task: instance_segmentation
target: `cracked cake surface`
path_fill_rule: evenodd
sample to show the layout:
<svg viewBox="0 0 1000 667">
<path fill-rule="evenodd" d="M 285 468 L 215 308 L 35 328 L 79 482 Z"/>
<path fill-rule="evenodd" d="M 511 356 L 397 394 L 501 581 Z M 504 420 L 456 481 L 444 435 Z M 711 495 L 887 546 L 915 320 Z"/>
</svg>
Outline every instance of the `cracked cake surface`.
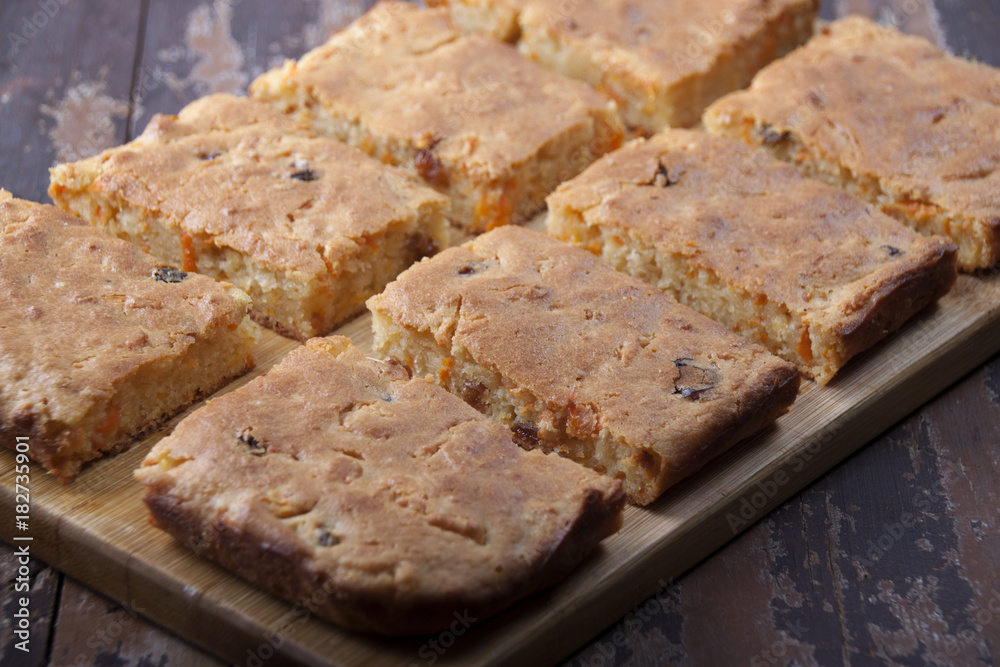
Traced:
<svg viewBox="0 0 1000 667">
<path fill-rule="evenodd" d="M 818 383 L 825 384 L 851 357 L 874 344 L 949 290 L 956 278 L 955 247 L 946 239 L 921 235 L 845 192 L 804 176 L 790 166 L 738 140 L 685 130 L 668 130 L 647 140 L 639 140 L 604 158 L 549 196 L 549 233 L 601 255 L 614 266 L 668 292 L 683 303 L 724 324 L 793 362 Z"/>
<path fill-rule="evenodd" d="M 518 449 L 509 432 L 442 389 L 412 375 L 399 363 L 368 358 L 342 337 L 311 340 L 262 377 L 211 402 L 188 417 L 150 452 L 136 476 L 147 488 L 145 499 L 157 524 L 196 551 L 218 561 L 254 583 L 299 604 L 311 600 L 316 614 L 353 629 L 385 634 L 411 634 L 441 630 L 462 613 L 478 620 L 563 577 L 604 538 L 619 528 L 624 498 L 620 484 L 563 458 Z"/>
<path fill-rule="evenodd" d="M 615 102 L 627 126 L 649 135 L 666 127 L 696 125 L 704 108 L 718 96 L 746 86 L 760 68 L 798 46 L 811 36 L 819 4 L 816 0 L 433 0 L 428 4 L 449 6 L 456 21 L 466 29 L 485 32 L 517 44 L 522 53 L 556 72 L 584 81 Z"/>
<path fill-rule="evenodd" d="M 1000 261 L 1000 69 L 951 56 L 920 37 L 907 35 L 854 15 L 831 23 L 804 47 L 760 71 L 749 88 L 722 98 L 706 111 L 703 122 L 711 132 L 733 136 L 762 147 L 814 177 L 843 188 L 924 233 L 947 235 L 959 246 L 958 262 L 965 271 L 988 267 Z"/>
<path fill-rule="evenodd" d="M 57 208 L 16 199 L 0 189 L 0 433 L 6 446 L 13 447 L 15 435 L 30 437 L 30 455 L 64 482 L 71 481 L 87 461 L 129 446 L 140 433 L 153 429 L 167 418 L 253 366 L 252 348 L 259 331 L 246 315 L 251 301 L 244 292 L 206 277 L 166 267 L 128 243 L 105 234 Z"/>
<path fill-rule="evenodd" d="M 562 181 L 576 174 L 595 158 L 621 145 L 621 125 L 613 108 L 585 84 L 556 75 L 519 54 L 513 47 L 484 35 L 463 35 L 444 9 L 421 9 L 411 3 L 382 2 L 327 42 L 294 62 L 260 76 L 251 87 L 252 97 L 271 103 L 321 133 L 357 146 L 388 163 L 404 166 L 452 199 L 451 217 L 474 233 L 505 224 L 525 222 L 544 206 L 544 196 Z"/>
<path fill-rule="evenodd" d="M 795 398 L 799 381 L 795 367 L 681 304 L 655 288 L 619 272 L 590 253 L 534 231 L 510 227 L 495 230 L 414 266 L 369 301 L 377 349 L 436 381 L 508 427 L 525 447 L 556 451 L 612 477 L 623 479 L 631 501 L 646 505 L 712 457 L 782 415 Z"/>
</svg>

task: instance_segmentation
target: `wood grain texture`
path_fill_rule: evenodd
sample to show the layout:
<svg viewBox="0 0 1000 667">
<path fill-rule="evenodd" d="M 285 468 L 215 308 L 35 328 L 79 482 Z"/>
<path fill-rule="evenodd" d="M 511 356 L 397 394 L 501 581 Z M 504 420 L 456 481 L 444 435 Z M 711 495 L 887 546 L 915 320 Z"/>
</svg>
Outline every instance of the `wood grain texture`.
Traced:
<svg viewBox="0 0 1000 667">
<path fill-rule="evenodd" d="M 997 664 L 1000 660 L 1000 507 L 996 471 L 1000 465 L 1000 357 L 995 359 L 898 425 L 678 581 L 665 604 L 645 603 L 646 619 L 633 614 L 569 660 L 568 665 L 592 665 L 594 656 L 616 649 L 614 659 L 605 664 L 638 665 L 664 662 L 682 665 L 749 663 L 759 665 L 912 664 Z M 628 646 L 614 646 L 615 633 L 624 633 Z"/>
<path fill-rule="evenodd" d="M 62 667 L 140 665 L 155 667 L 170 665 L 183 665 L 187 667 L 216 667 L 222 664 L 190 645 L 167 634 L 143 619 L 144 608 L 117 604 L 68 578 L 63 586 L 58 613 L 58 626 L 50 650 L 50 663 Z"/>
<path fill-rule="evenodd" d="M 997 489 L 1000 418 L 1000 360 L 995 359 L 769 515 L 769 508 L 946 386 L 996 344 L 996 334 L 984 330 L 981 337 L 952 348 L 904 383 L 890 409 L 862 411 L 826 430 L 817 453 L 786 460 L 784 484 L 747 522 L 760 521 L 673 584 L 670 576 L 688 569 L 733 535 L 728 522 L 718 523 L 719 507 L 739 508 L 777 478 L 780 463 L 761 455 L 775 445 L 795 451 L 779 430 L 729 455 L 708 473 L 712 484 L 726 483 L 741 465 L 765 466 L 757 484 L 721 499 L 719 490 L 701 496 L 695 479 L 643 517 L 628 517 L 640 532 L 620 535 L 565 586 L 541 595 L 462 637 L 430 637 L 418 642 L 384 642 L 349 636 L 298 609 L 233 580 L 134 518 L 138 497 L 126 471 L 137 464 L 148 445 L 90 468 L 61 509 L 37 525 L 51 548 L 46 556 L 121 602 L 99 596 L 36 560 L 31 566 L 33 641 L 45 648 L 24 658 L 9 651 L 11 585 L 0 592 L 0 664 L 216 664 L 190 645 L 141 620 L 128 624 L 135 609 L 239 664 L 294 662 L 363 664 L 377 654 L 407 665 L 477 663 L 495 649 L 515 664 L 552 662 L 602 632 L 568 664 L 612 665 L 681 664 L 991 664 L 1000 662 L 999 497 Z M 367 1 L 339 0 L 206 0 L 69 3 L 45 21 L 50 26 L 13 52 L 10 37 L 43 3 L 21 0 L 0 5 L 0 186 L 43 202 L 48 168 L 59 150 L 84 152 L 122 141 L 142 128 L 154 112 L 173 112 L 199 95 L 247 80 L 288 55 L 294 57 L 361 12 Z M 995 3 L 982 0 L 923 2 L 912 0 L 841 0 L 823 3 L 827 19 L 851 11 L 874 16 L 995 65 L 1000 64 L 1000 21 Z M 805 394 L 816 425 L 855 393 L 886 405 L 884 380 L 915 354 L 927 353 L 928 329 L 916 322 L 905 334 L 852 364 L 847 375 L 831 385 L 839 399 L 829 403 Z M 273 335 L 265 340 L 260 373 L 296 344 Z M 949 336 L 988 311 L 995 300 L 943 324 Z M 655 548 L 640 537 L 667 526 L 674 539 Z M 0 544 L 0 570 L 9 584 L 11 548 Z M 367 344 L 366 322 L 347 328 L 359 344 Z M 108 534 L 120 548 L 110 560 L 100 550 Z M 634 575 L 623 581 L 608 562 L 626 563 Z M 0 512 L 0 536 L 8 537 L 9 515 Z M 702 523 L 683 524 L 684 511 L 693 511 Z M 110 642 L 115 623 L 122 627 L 121 641 Z M 72 131 L 75 110 L 83 128 Z M 498 647 L 495 628 L 504 628 Z"/>
<path fill-rule="evenodd" d="M 0 186 L 23 198 L 47 202 L 48 168 L 58 159 L 86 157 L 125 140 L 132 74 L 136 53 L 141 13 L 141 3 L 118 3 L 111 0 L 84 2 L 5 2 L 0 5 L 0 38 L 0 173 L 4 177 Z"/>
<path fill-rule="evenodd" d="M 131 125 L 141 132 L 154 113 L 174 113 L 193 100 L 213 92 L 244 94 L 250 81 L 268 69 L 281 65 L 287 57 L 296 57 L 325 41 L 331 33 L 359 17 L 375 0 L 290 0 L 278 3 L 261 0 L 149 0 L 149 11 L 141 53 L 137 62 L 137 91 L 142 103 L 131 118 Z"/>
</svg>

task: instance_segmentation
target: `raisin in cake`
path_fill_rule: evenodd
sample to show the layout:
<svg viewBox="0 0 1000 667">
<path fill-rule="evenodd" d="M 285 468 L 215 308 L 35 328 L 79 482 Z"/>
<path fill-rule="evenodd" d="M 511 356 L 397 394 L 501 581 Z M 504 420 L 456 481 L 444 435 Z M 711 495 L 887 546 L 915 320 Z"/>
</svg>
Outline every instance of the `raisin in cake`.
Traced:
<svg viewBox="0 0 1000 667">
<path fill-rule="evenodd" d="M 87 461 L 127 447 L 138 435 L 153 428 L 200 397 L 205 396 L 253 366 L 252 347 L 260 331 L 246 315 L 251 304 L 246 294 L 230 285 L 168 267 L 124 241 L 109 236 L 54 207 L 17 200 L 0 189 L 0 437 L 11 448 L 17 436 L 28 436 L 31 456 L 64 482 L 71 481 Z"/>
<path fill-rule="evenodd" d="M 749 89 L 721 99 L 706 112 L 703 122 L 711 132 L 737 137 L 764 148 L 809 175 L 846 190 L 923 233 L 949 236 L 958 246 L 958 262 L 967 271 L 993 266 L 1000 257 L 1000 70 L 946 54 L 927 41 L 855 16 L 833 22 L 803 48 L 759 72 Z"/>
<path fill-rule="evenodd" d="M 483 35 L 463 36 L 445 9 L 426 10 L 404 2 L 384 2 L 299 60 L 260 76 L 250 88 L 254 97 L 274 104 L 322 133 L 360 147 L 383 161 L 408 168 L 452 199 L 452 216 L 473 233 L 509 223 L 524 223 L 543 207 L 545 195 L 599 156 L 620 146 L 622 130 L 616 113 L 600 96 L 581 82 L 568 80 L 521 56 L 513 47 Z"/>
<path fill-rule="evenodd" d="M 169 265 L 230 281 L 252 295 L 254 318 L 281 333 L 301 340 L 328 332 L 364 309 L 364 301 L 411 263 L 448 245 L 447 199 L 404 172 L 382 164 L 358 150 L 329 139 L 313 136 L 267 105 L 219 93 L 189 104 L 178 116 L 156 116 L 137 140 L 92 158 L 53 168 L 50 195 L 58 205 L 147 250 Z"/>
<path fill-rule="evenodd" d="M 941 237 L 924 237 L 846 193 L 802 175 L 793 168 L 740 141 L 687 130 L 670 130 L 606 156 L 549 197 L 549 233 L 600 254 L 612 265 L 670 293 L 681 302 L 726 325 L 794 363 L 819 384 L 825 384 L 853 356 L 877 342 L 948 291 L 956 279 L 955 246 Z"/>
<path fill-rule="evenodd" d="M 750 343 L 649 285 L 619 272 L 586 251 L 525 228 L 505 226 L 412 267 L 367 303 L 372 313 L 376 349 L 437 382 L 512 430 L 524 446 L 557 452 L 612 477 L 622 479 L 631 501 L 645 505 L 723 450 L 766 425 L 785 412 L 796 396 L 799 379 L 795 366 Z"/>
<path fill-rule="evenodd" d="M 533 591 L 561 579 L 603 539 L 619 528 L 624 500 L 621 484 L 559 457 L 519 450 L 508 431 L 441 389 L 411 375 L 398 363 L 368 359 L 344 338 L 314 339 L 292 352 L 266 375 L 198 409 L 153 449 L 135 475 L 146 487 L 145 501 L 159 527 L 252 582 L 351 629 L 390 635 L 425 633 L 449 627 L 457 612 L 478 621 Z"/>
</svg>

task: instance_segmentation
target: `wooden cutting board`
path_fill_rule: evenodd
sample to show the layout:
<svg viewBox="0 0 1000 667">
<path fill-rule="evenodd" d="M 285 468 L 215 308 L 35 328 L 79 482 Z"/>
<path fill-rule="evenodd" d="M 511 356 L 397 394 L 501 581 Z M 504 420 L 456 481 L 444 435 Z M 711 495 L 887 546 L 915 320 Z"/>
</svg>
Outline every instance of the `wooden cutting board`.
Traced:
<svg viewBox="0 0 1000 667">
<path fill-rule="evenodd" d="M 793 408 L 772 429 L 736 447 L 648 508 L 627 508 L 623 529 L 558 587 L 532 597 L 493 619 L 455 623 L 456 632 L 408 640 L 393 640 L 353 634 L 312 616 L 306 608 L 292 605 L 259 590 L 191 552 L 151 526 L 132 472 L 152 446 L 195 406 L 125 453 L 90 465 L 74 484 L 62 486 L 36 466 L 31 468 L 31 513 L 29 531 L 14 531 L 14 454 L 0 450 L 0 537 L 19 546 L 29 544 L 31 554 L 229 661 L 250 666 L 283 663 L 363 665 L 544 664 L 562 658 L 655 592 L 665 592 L 670 582 L 841 460 L 1000 350 L 1000 275 L 962 276 L 951 293 L 889 340 L 854 360 L 832 383 L 821 389 L 807 382 Z M 269 369 L 298 343 L 266 331 L 256 350 L 257 370 L 219 392 L 230 391 Z M 370 317 L 366 315 L 337 330 L 366 352 L 371 348 Z"/>
</svg>

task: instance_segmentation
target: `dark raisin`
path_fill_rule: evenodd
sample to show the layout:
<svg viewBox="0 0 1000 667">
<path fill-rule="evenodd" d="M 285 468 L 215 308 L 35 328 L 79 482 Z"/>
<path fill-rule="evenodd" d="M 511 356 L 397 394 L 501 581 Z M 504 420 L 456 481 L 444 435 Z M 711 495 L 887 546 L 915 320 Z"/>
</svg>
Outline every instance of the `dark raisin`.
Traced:
<svg viewBox="0 0 1000 667">
<path fill-rule="evenodd" d="M 212 151 L 208 152 L 203 152 L 198 155 L 201 160 L 208 161 L 214 160 L 222 155 L 222 151 Z"/>
<path fill-rule="evenodd" d="M 464 381 L 461 393 L 461 398 L 473 408 L 481 412 L 485 410 L 486 405 L 484 399 L 487 389 L 482 383 L 468 380 Z"/>
<path fill-rule="evenodd" d="M 635 460 L 639 467 L 648 472 L 654 471 L 656 460 L 653 454 L 646 450 L 642 450 L 635 455 Z"/>
<path fill-rule="evenodd" d="M 307 167 L 291 174 L 291 178 L 298 180 L 307 182 L 316 180 L 320 177 L 313 171 Z"/>
<path fill-rule="evenodd" d="M 771 125 L 765 124 L 761 129 L 760 133 L 764 144 L 769 146 L 774 145 L 787 140 L 790 136 L 790 132 L 786 131 L 782 132 L 778 132 L 773 129 Z"/>
<path fill-rule="evenodd" d="M 324 528 L 317 528 L 317 541 L 320 546 L 325 547 L 335 546 L 340 543 L 340 539 L 332 533 Z"/>
<path fill-rule="evenodd" d="M 458 268 L 457 273 L 462 276 L 466 276 L 474 274 L 485 267 L 485 264 L 478 262 L 469 262 Z"/>
<path fill-rule="evenodd" d="M 440 188 L 444 188 L 448 186 L 449 182 L 448 174 L 440 160 L 436 157 L 431 149 L 427 148 L 418 151 L 415 157 L 414 164 L 416 170 L 423 180 L 433 186 Z"/>
<path fill-rule="evenodd" d="M 410 254 L 414 261 L 418 261 L 421 259 L 435 255 L 440 249 L 436 240 L 422 233 L 418 232 L 409 238 L 407 242 L 407 247 Z"/>
<path fill-rule="evenodd" d="M 187 272 L 171 267 L 157 267 L 153 272 L 153 277 L 158 281 L 168 283 L 178 283 L 184 280 L 188 276 Z"/>
<path fill-rule="evenodd" d="M 893 246 L 889 245 L 882 245 L 881 248 L 886 250 L 891 258 L 902 254 L 901 250 Z"/>
<path fill-rule="evenodd" d="M 238 440 L 246 445 L 248 449 L 248 453 L 253 456 L 262 456 L 266 454 L 269 448 L 259 439 L 252 435 L 250 427 L 248 427 L 241 432 L 238 436 Z"/>
<path fill-rule="evenodd" d="M 675 394 L 679 394 L 685 399 L 698 400 L 702 394 L 714 388 L 718 383 L 717 367 L 706 368 L 695 365 L 693 359 L 683 358 L 673 361 L 679 372 L 679 376 L 675 381 Z"/>
<path fill-rule="evenodd" d="M 671 182 L 667 168 L 662 162 L 658 162 L 658 166 L 652 178 L 647 182 L 642 185 L 660 187 L 667 187 L 676 183 L 676 180 Z"/>
<path fill-rule="evenodd" d="M 527 449 L 533 449 L 537 447 L 539 442 L 537 427 L 533 424 L 521 422 L 515 422 L 510 428 L 513 436 L 513 440 L 521 447 Z"/>
</svg>

